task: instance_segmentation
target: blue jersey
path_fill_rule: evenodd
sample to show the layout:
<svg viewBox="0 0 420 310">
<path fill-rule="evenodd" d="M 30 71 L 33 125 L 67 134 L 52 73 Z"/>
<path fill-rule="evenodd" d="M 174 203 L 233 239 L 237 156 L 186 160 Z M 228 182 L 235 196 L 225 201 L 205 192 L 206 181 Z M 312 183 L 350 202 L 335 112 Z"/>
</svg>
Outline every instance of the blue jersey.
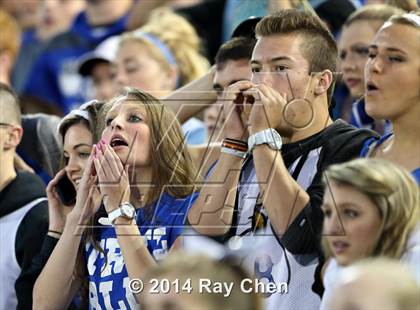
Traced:
<svg viewBox="0 0 420 310">
<path fill-rule="evenodd" d="M 80 56 L 95 49 L 98 44 L 107 38 L 111 36 L 120 34 L 125 31 L 128 15 L 122 17 L 110 25 L 94 27 L 90 26 L 83 11 L 75 20 L 70 30 L 53 38 L 36 60 L 32 68 L 23 91 L 25 95 L 31 96 L 41 100 L 46 103 L 57 106 L 57 108 L 66 114 L 72 109 L 77 107 L 82 103 L 89 99 L 89 86 L 87 80 L 81 77 L 78 73 L 78 62 Z"/>
<path fill-rule="evenodd" d="M 110 226 L 106 226 L 101 230 L 98 241 L 105 254 L 104 255 L 94 248 L 92 244 L 88 243 L 85 249 L 85 256 L 87 263 L 89 278 L 89 301 L 90 309 L 126 309 L 139 308 L 133 295 L 128 287 L 130 280 L 125 265 L 122 253 L 120 249 L 114 227 Z M 163 193 L 157 202 L 151 206 L 136 210 L 136 221 L 141 235 L 147 243 L 148 250 L 153 256 L 157 260 L 164 258 L 175 241 L 180 235 L 183 230 L 187 214 L 190 207 L 198 196 L 198 192 L 182 199 L 177 199 L 167 193 Z"/>
<path fill-rule="evenodd" d="M 382 131 L 378 129 L 378 124 L 381 125 L 368 115 L 365 109 L 365 101 L 363 98 L 358 101 L 354 102 L 352 106 L 352 110 L 350 124 L 358 128 L 365 128 L 373 130 Z M 391 123 L 387 120 L 385 120 L 384 128 L 383 132 L 388 135 L 392 131 L 392 127 Z"/>
<path fill-rule="evenodd" d="M 369 157 L 370 154 L 374 149 L 378 147 L 394 134 L 390 133 L 383 136 L 378 140 L 377 138 L 371 138 L 366 141 L 360 153 L 360 157 Z M 418 168 L 410 172 L 414 178 L 420 187 L 420 167 L 418 167 Z"/>
</svg>

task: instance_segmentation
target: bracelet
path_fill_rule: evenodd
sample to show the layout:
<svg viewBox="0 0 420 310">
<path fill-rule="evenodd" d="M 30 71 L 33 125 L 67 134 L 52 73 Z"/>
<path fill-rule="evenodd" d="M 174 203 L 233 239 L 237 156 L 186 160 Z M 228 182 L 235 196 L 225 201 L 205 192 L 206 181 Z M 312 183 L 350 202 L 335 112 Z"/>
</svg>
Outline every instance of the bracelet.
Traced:
<svg viewBox="0 0 420 310">
<path fill-rule="evenodd" d="M 48 233 L 53 233 L 57 234 L 62 235 L 62 232 L 57 231 L 53 230 L 48 230 Z"/>
<path fill-rule="evenodd" d="M 247 152 L 248 150 L 248 145 L 246 142 L 238 140 L 233 139 L 225 138 L 222 143 L 222 147 L 231 149 L 242 152 Z"/>
<path fill-rule="evenodd" d="M 248 144 L 247 141 L 240 140 L 229 138 L 225 138 L 223 141 L 234 143 L 240 145 L 246 146 L 247 148 Z"/>
<path fill-rule="evenodd" d="M 245 159 L 247 155 L 247 152 L 245 151 L 236 150 L 236 149 L 228 147 L 222 147 L 221 150 L 222 153 L 224 153 L 232 155 L 239 157 L 243 159 Z"/>
<path fill-rule="evenodd" d="M 224 140 L 226 140 L 238 143 L 239 144 L 243 144 L 247 145 L 247 142 L 242 140 L 235 139 L 226 137 Z"/>
</svg>

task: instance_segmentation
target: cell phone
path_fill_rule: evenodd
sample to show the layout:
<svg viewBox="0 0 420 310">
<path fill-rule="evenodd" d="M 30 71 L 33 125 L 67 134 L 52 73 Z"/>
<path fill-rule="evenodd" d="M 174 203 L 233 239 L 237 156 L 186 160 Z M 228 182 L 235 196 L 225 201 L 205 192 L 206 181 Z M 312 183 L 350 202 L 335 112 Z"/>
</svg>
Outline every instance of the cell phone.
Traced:
<svg viewBox="0 0 420 310">
<path fill-rule="evenodd" d="M 56 188 L 57 193 L 59 196 L 62 203 L 67 206 L 71 206 L 75 203 L 76 197 L 76 190 L 73 184 L 68 177 L 66 173 L 62 176 L 57 183 Z"/>
</svg>

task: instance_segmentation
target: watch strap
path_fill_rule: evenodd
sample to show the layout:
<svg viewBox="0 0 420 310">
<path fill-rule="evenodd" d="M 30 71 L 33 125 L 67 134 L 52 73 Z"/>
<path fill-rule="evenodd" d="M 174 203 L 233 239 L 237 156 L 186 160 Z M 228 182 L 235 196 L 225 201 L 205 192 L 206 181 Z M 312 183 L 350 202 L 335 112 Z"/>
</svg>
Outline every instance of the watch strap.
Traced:
<svg viewBox="0 0 420 310">
<path fill-rule="evenodd" d="M 122 211 L 121 206 L 116 209 L 112 211 L 108 214 L 108 218 L 110 223 L 113 224 L 115 220 L 119 217 L 121 217 L 123 216 L 123 212 Z"/>
<path fill-rule="evenodd" d="M 281 137 L 276 130 L 272 128 L 268 128 L 268 129 L 263 130 L 256 133 L 250 136 L 248 140 L 248 144 L 249 148 L 248 152 L 251 153 L 253 150 L 255 146 L 259 145 L 266 144 L 272 149 L 276 150 L 280 150 L 282 145 Z"/>
<path fill-rule="evenodd" d="M 133 219 L 135 216 L 135 210 L 133 206 L 128 202 L 124 202 L 116 209 L 110 212 L 108 215 L 109 222 L 113 224 L 115 220 L 119 217 L 123 217 L 129 219 Z M 132 216 L 131 216 L 127 214 L 123 211 L 123 207 L 128 207 L 132 209 Z"/>
</svg>

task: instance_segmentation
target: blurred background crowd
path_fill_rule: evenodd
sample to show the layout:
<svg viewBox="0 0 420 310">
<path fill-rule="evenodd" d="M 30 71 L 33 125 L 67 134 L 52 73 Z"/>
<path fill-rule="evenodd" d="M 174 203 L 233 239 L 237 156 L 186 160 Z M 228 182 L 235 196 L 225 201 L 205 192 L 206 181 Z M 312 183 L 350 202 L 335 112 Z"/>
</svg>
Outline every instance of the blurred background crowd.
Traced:
<svg viewBox="0 0 420 310">
<path fill-rule="evenodd" d="M 20 106 L 20 114 L 4 110 L 6 106 L 0 105 L 0 126 L 9 128 L 8 118 L 18 114 L 24 131 L 13 158 L 15 168 L 37 174 L 42 180 L 40 192 L 46 190 L 50 221 L 44 227 L 55 240 L 49 243 L 41 238 L 34 243 L 30 258 L 18 259 L 19 267 L 25 270 L 28 283 L 34 283 L 62 234 L 68 212 L 58 211 L 60 203 L 53 189 L 65 168 L 73 164 L 71 150 L 75 149 L 82 160 L 73 185 L 77 188 L 91 150 L 91 140 L 99 143 L 100 133 L 94 131 L 108 121 L 98 117 L 103 102 L 112 102 L 123 89 L 132 97 L 141 96 L 132 89 L 140 89 L 161 100 L 177 113 L 186 142 L 194 146 L 222 142 L 220 115 L 223 93 L 226 88 L 238 81 L 250 81 L 253 73 L 256 77 L 255 64 L 250 66 L 255 40 L 254 26 L 265 16 L 282 10 L 293 9 L 311 12 L 324 21 L 335 41 L 338 53 L 337 66 L 329 111 L 332 121 L 341 120 L 365 131 L 366 144 L 359 143 L 361 157 L 380 157 L 410 170 L 411 175 L 383 162 L 358 160 L 326 169 L 316 181 L 331 191 L 317 198 L 323 214 L 323 232 L 328 236 L 337 234 L 337 215 L 331 206 L 336 203 L 344 207 L 341 216 L 349 219 L 357 217 L 354 211 L 348 211 L 345 206 L 351 204 L 350 197 L 364 206 L 372 206 L 382 223 L 370 222 L 346 227 L 354 243 L 372 242 L 372 251 L 347 260 L 340 259 L 341 241 L 318 240 L 324 251 L 311 272 L 312 291 L 324 296 L 313 304 L 315 309 L 419 309 L 419 288 L 420 270 L 411 269 L 383 257 L 406 261 L 410 268 L 420 261 L 419 218 L 414 219 L 407 213 L 419 215 L 420 151 L 415 135 L 420 117 L 418 107 L 410 111 L 407 103 L 420 104 L 415 84 L 420 74 L 405 68 L 394 77 L 400 85 L 386 84 L 390 91 L 387 100 L 396 102 L 401 98 L 401 107 L 380 110 L 368 109 L 365 100 L 366 92 L 376 90 L 378 85 L 366 81 L 366 73 L 381 69 L 366 66 L 373 53 L 371 44 L 377 34 L 392 16 L 410 13 L 417 32 L 410 43 L 417 42 L 418 53 L 402 55 L 417 65 L 420 52 L 420 27 L 419 4 L 414 0 L 0 0 L 0 70 L 1 96 L 13 89 Z M 171 257 L 147 271 L 144 279 L 159 278 L 180 279 L 210 277 L 214 280 L 239 282 L 250 276 L 247 270 L 224 252 L 236 248 L 232 243 L 224 248 L 207 240 L 186 242 L 185 248 L 209 247 L 205 250 Z M 148 294 L 139 301 L 143 309 L 257 309 L 261 308 L 276 309 L 276 303 L 264 304 L 258 295 L 248 295 L 235 290 L 229 300 L 185 294 L 164 296 L 158 301 Z M 83 152 L 78 149 L 81 144 L 68 145 L 70 128 L 81 125 L 83 129 L 76 140 L 88 136 L 90 148 Z M 6 181 L 0 174 L 0 219 L 9 215 L 6 206 Z M 410 152 L 401 151 L 401 156 L 385 154 L 385 148 L 392 148 L 393 140 L 403 150 L 412 145 Z M 202 165 L 205 179 L 217 170 L 214 159 Z M 265 247 L 264 243 L 243 246 L 242 251 L 251 251 Z M 198 147 L 192 154 L 193 161 L 205 157 Z M 388 59 L 389 68 L 403 61 L 396 56 Z M 190 100 L 199 107 L 177 107 Z M 28 304 L 19 304 L 21 309 L 31 308 L 32 302 L 30 296 Z M 356 261 L 376 255 L 382 259 Z M 80 305 L 77 295 L 69 307 Z M 370 294 L 363 294 L 377 285 L 379 289 Z M 5 266 L 0 272 L 6 278 L 9 274 Z M 236 150 L 242 151 L 240 143 L 234 139 Z M 164 304 L 165 300 L 178 306 L 173 308 Z M 212 251 L 224 254 L 208 256 Z M 199 106 L 201 101 L 207 105 L 205 109 Z M 69 167 L 65 172 L 71 180 Z M 27 223 L 29 231 L 36 228 Z M 399 117 L 405 113 L 404 123 Z M 399 23 L 398 18 L 390 22 Z"/>
</svg>

